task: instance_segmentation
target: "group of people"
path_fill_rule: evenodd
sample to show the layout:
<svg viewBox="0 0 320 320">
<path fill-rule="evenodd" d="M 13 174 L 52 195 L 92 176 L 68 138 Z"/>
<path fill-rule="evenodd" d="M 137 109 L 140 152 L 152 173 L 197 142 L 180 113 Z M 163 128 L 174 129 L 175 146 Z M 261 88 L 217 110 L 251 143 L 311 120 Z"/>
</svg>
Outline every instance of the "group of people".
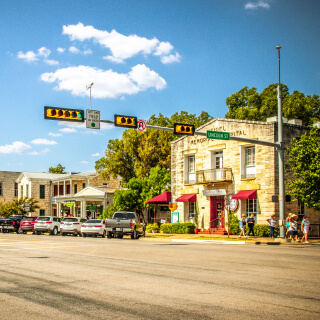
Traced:
<svg viewBox="0 0 320 320">
<path fill-rule="evenodd" d="M 248 237 L 251 233 L 255 239 L 254 227 L 255 221 L 254 214 L 251 214 L 249 218 L 246 219 L 246 215 L 244 213 L 239 222 L 239 227 L 241 231 L 239 237 L 239 238 L 244 237 Z M 295 241 L 300 241 L 298 236 L 298 232 L 297 215 L 290 213 L 289 214 L 286 220 L 286 226 L 287 230 L 286 237 L 290 234 L 290 238 L 292 242 Z M 310 222 L 308 216 L 305 216 L 301 223 L 301 227 L 303 234 L 302 242 L 308 243 L 308 234 L 310 230 Z M 275 214 L 272 214 L 270 218 L 266 219 L 269 225 L 270 233 L 270 238 L 273 239 L 274 237 L 275 226 L 276 226 Z M 245 235 L 246 225 L 248 225 L 248 231 L 247 235 Z"/>
</svg>

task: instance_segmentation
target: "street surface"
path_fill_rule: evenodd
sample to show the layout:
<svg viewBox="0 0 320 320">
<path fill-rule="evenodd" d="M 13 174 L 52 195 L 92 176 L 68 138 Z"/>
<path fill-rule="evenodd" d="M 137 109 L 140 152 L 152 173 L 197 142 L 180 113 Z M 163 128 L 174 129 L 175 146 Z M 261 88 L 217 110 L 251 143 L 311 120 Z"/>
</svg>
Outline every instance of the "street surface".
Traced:
<svg viewBox="0 0 320 320">
<path fill-rule="evenodd" d="M 165 241 L 154 241 L 123 239 L 112 239 L 6 234 L 0 234 L 0 319 L 167 319 L 291 319 L 320 319 L 320 246 L 266 246 L 202 243 L 180 243 Z"/>
</svg>

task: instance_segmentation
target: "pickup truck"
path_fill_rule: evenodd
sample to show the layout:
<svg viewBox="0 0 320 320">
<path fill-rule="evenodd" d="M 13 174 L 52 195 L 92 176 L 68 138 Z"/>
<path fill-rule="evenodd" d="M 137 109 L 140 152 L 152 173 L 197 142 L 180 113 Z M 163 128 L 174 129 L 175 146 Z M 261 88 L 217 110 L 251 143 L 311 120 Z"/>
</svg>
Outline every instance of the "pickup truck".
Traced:
<svg viewBox="0 0 320 320">
<path fill-rule="evenodd" d="M 105 224 L 105 228 L 107 236 L 109 239 L 113 237 L 116 238 L 123 238 L 124 235 L 130 235 L 132 239 L 137 239 L 141 236 L 145 236 L 145 226 L 143 222 L 139 218 L 135 212 L 130 212 L 123 211 L 119 212 L 114 212 L 112 219 L 106 219 Z"/>
<path fill-rule="evenodd" d="M 0 231 L 4 232 L 3 233 L 12 231 L 14 232 L 18 232 L 20 225 L 21 220 L 25 217 L 22 215 L 12 215 L 8 218 L 1 219 L 0 224 Z"/>
</svg>

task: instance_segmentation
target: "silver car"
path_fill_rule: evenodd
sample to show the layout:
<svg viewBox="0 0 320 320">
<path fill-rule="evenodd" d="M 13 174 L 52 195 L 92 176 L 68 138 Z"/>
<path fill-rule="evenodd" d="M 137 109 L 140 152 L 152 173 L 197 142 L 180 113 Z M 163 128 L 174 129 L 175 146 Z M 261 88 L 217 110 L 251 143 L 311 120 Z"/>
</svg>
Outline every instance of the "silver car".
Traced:
<svg viewBox="0 0 320 320">
<path fill-rule="evenodd" d="M 52 234 L 53 235 L 57 235 L 60 230 L 60 226 L 61 218 L 56 217 L 52 216 L 39 216 L 35 222 L 34 226 L 34 230 L 35 234 L 48 233 Z"/>
<path fill-rule="evenodd" d="M 106 234 L 105 227 L 105 222 L 104 220 L 96 219 L 90 219 L 81 225 L 81 232 L 83 237 L 85 237 L 89 235 L 92 235 L 93 237 L 100 236 L 103 238 L 105 238 Z"/>
<path fill-rule="evenodd" d="M 60 233 L 63 237 L 64 236 L 68 234 L 72 234 L 75 236 L 79 235 L 80 237 L 81 235 L 81 224 L 87 220 L 76 217 L 66 217 L 62 219 L 60 226 Z"/>
</svg>

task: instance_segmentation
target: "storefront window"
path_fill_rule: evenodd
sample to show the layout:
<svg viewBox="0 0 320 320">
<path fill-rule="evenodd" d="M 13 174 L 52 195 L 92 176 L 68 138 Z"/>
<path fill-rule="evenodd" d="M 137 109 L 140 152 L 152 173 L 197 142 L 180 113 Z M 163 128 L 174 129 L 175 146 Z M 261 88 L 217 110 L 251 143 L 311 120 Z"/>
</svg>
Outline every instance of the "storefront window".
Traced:
<svg viewBox="0 0 320 320">
<path fill-rule="evenodd" d="M 195 202 L 189 202 L 189 218 L 194 218 L 195 214 Z"/>
<path fill-rule="evenodd" d="M 255 199 L 247 199 L 246 202 L 246 210 L 247 216 L 248 216 L 253 213 L 254 214 L 258 213 L 257 212 L 257 200 Z"/>
</svg>

